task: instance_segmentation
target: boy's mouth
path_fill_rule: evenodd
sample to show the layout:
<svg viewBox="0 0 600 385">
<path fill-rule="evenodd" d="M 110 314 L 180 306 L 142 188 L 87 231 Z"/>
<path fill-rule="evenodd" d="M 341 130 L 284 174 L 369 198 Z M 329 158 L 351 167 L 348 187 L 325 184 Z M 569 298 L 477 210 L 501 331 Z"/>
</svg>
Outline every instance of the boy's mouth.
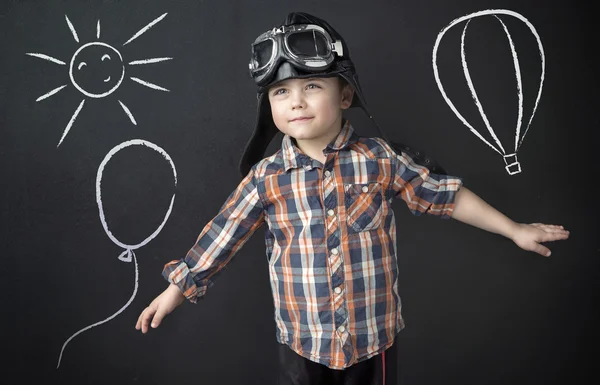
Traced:
<svg viewBox="0 0 600 385">
<path fill-rule="evenodd" d="M 300 122 L 307 121 L 313 118 L 314 117 L 297 117 L 292 119 L 288 122 Z"/>
</svg>

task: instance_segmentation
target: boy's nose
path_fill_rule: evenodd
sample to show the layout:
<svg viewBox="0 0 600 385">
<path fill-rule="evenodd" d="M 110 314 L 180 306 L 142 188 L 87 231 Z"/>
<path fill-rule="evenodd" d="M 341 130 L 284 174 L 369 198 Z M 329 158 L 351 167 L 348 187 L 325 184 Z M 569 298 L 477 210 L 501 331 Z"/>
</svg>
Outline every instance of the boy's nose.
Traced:
<svg viewBox="0 0 600 385">
<path fill-rule="evenodd" d="M 301 93 L 295 92 L 296 93 L 292 93 L 291 103 L 292 109 L 304 108 L 305 104 L 304 98 L 303 97 Z"/>
</svg>

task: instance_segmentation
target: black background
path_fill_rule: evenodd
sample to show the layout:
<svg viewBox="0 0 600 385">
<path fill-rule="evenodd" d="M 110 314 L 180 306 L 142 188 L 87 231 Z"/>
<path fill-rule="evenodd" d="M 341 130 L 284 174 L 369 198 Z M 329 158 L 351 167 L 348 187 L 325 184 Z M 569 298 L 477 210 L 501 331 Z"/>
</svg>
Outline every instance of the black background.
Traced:
<svg viewBox="0 0 600 385">
<path fill-rule="evenodd" d="M 598 83 L 594 53 L 598 48 L 591 5 L 570 1 L 258 1 L 5 1 L 1 5 L 0 130 L 2 286 L 2 365 L 4 376 L 15 372 L 22 383 L 73 384 L 274 384 L 277 365 L 275 327 L 263 238 L 264 226 L 252 237 L 199 305 L 185 303 L 146 336 L 133 329 L 141 310 L 168 285 L 159 274 L 167 261 L 183 257 L 240 179 L 236 166 L 255 122 L 255 87 L 248 74 L 249 45 L 259 33 L 280 23 L 290 11 L 307 11 L 330 22 L 346 38 L 372 113 L 390 138 L 424 149 L 486 201 L 516 221 L 561 224 L 571 231 L 571 239 L 548 245 L 554 253 L 549 259 L 520 249 L 510 241 L 456 221 L 412 216 L 402 201 L 394 202 L 398 226 L 399 286 L 407 328 L 400 335 L 398 368 L 400 384 L 555 384 L 597 381 L 599 284 L 598 193 L 595 189 Z M 447 106 L 436 85 L 431 62 L 433 44 L 440 30 L 454 19 L 481 10 L 503 8 L 520 13 L 536 27 L 545 48 L 546 72 L 540 104 L 518 155 L 523 172 L 510 177 L 504 169 L 503 159 L 468 130 Z M 472 21 L 467 34 L 468 66 L 489 119 L 504 146 L 512 146 L 517 112 L 514 72 L 506 39 L 498 22 L 489 16 Z M 29 52 L 43 53 L 67 62 L 80 45 L 96 39 L 96 20 L 101 20 L 101 40 L 121 51 L 125 62 L 155 57 L 170 57 L 174 60 L 140 66 L 127 66 L 123 84 L 112 94 L 100 99 L 87 98 L 74 88 L 68 77 L 68 67 L 25 55 Z M 109 228 L 121 242 L 135 244 L 151 234 L 163 219 L 172 193 L 177 193 L 173 210 L 160 235 L 135 252 L 139 266 L 139 288 L 131 305 L 109 322 L 81 333 L 67 345 L 59 369 L 57 363 L 62 344 L 78 330 L 111 316 L 127 302 L 134 290 L 135 265 L 116 259 L 124 251 L 110 240 L 101 225 L 96 198 L 96 171 L 108 152 L 115 146 L 130 139 L 145 139 L 163 148 L 176 163 L 178 182 L 175 186 L 169 165 L 154 151 L 137 146 L 122 150 L 106 164 L 101 191 Z M 460 33 L 464 23 L 451 29 L 441 42 L 438 65 L 445 88 L 459 110 L 476 127 L 485 130 L 468 93 L 460 65 Z M 528 123 L 540 78 L 540 59 L 532 33 L 518 20 L 504 15 L 521 61 L 525 102 L 523 122 Z M 347 113 L 360 135 L 376 134 L 360 110 Z M 137 31 L 166 12 L 167 16 L 138 38 L 123 46 Z M 84 106 L 61 145 L 56 145 L 82 99 Z M 129 80 L 131 75 L 171 90 L 156 91 Z M 37 97 L 65 83 L 68 87 L 38 103 Z M 119 99 L 131 110 L 138 124 L 132 124 L 119 105 Z M 67 14 L 81 41 L 76 43 L 64 19 Z M 281 144 L 279 135 L 268 154 Z"/>
</svg>

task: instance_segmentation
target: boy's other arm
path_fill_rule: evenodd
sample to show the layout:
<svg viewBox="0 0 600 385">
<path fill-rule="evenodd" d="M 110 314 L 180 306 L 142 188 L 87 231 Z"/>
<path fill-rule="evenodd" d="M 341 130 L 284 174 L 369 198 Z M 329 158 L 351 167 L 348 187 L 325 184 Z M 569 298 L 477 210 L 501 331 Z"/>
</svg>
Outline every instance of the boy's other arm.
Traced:
<svg viewBox="0 0 600 385">
<path fill-rule="evenodd" d="M 536 252 L 544 256 L 550 256 L 550 250 L 539 243 L 567 239 L 570 233 L 561 226 L 551 225 L 537 223 L 527 224 L 516 223 L 492 207 L 463 185 L 462 179 L 446 175 L 432 174 L 428 168 L 415 162 L 409 155 L 404 153 L 398 154 L 383 140 L 378 141 L 386 151 L 392 162 L 393 167 L 391 188 L 394 195 L 404 200 L 414 215 L 420 215 L 424 213 L 438 215 L 444 218 L 453 218 L 476 227 L 505 236 L 513 241 L 524 250 Z"/>
<path fill-rule="evenodd" d="M 551 253 L 549 249 L 539 243 L 568 239 L 569 232 L 559 225 L 553 225 L 537 223 L 527 224 L 517 223 L 498 211 L 463 185 L 456 193 L 452 218 L 487 231 L 498 234 L 510 239 L 514 242 L 521 248 L 528 251 L 532 251 L 544 256 L 548 257 Z"/>
</svg>

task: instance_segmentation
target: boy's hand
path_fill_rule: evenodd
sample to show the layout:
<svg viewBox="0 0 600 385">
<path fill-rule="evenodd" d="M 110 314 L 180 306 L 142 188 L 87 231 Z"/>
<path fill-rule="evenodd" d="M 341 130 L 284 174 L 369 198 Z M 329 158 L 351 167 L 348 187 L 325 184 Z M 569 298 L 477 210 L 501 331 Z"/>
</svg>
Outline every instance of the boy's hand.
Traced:
<svg viewBox="0 0 600 385">
<path fill-rule="evenodd" d="M 563 226 L 555 225 L 550 225 L 538 223 L 533 223 L 531 224 L 518 224 L 513 236 L 512 239 L 519 247 L 525 250 L 535 252 L 543 256 L 549 257 L 551 253 L 548 248 L 540 244 L 542 242 L 547 242 L 551 241 L 564 240 L 569 237 L 569 231 L 564 230 Z"/>
<path fill-rule="evenodd" d="M 141 329 L 142 333 L 146 334 L 151 319 L 152 320 L 151 327 L 153 328 L 157 328 L 165 316 L 170 313 L 185 300 L 185 296 L 181 292 L 177 285 L 170 284 L 169 287 L 153 300 L 150 305 L 143 310 L 139 317 L 135 327 L 137 331 Z"/>
</svg>

